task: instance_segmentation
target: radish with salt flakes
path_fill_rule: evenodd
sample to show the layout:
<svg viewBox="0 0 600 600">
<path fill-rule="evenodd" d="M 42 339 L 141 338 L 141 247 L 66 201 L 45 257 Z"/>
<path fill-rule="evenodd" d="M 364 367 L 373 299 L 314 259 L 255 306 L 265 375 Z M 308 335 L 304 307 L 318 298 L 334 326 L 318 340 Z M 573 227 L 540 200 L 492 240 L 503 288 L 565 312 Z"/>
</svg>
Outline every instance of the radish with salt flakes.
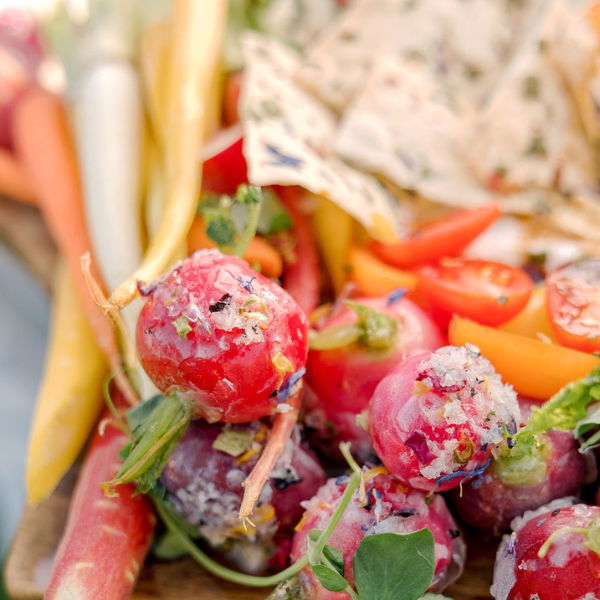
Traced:
<svg viewBox="0 0 600 600">
<path fill-rule="evenodd" d="M 432 532 L 435 545 L 435 565 L 433 581 L 426 587 L 432 591 L 443 591 L 459 577 L 464 566 L 465 546 L 457 526 L 442 497 L 438 494 L 428 499 L 425 493 L 404 487 L 388 474 L 381 474 L 366 483 L 366 501 L 362 502 L 359 494 L 354 495 L 340 522 L 329 539 L 329 544 L 343 553 L 344 575 L 351 585 L 355 584 L 356 564 L 353 559 L 362 541 L 376 534 L 391 534 L 402 536 L 427 528 Z M 322 530 L 338 505 L 348 482 L 347 476 L 328 481 L 308 504 L 307 510 L 297 529 L 291 555 L 292 559 L 296 560 L 307 552 L 306 538 L 311 530 Z M 336 593 L 324 587 L 310 569 L 306 568 L 300 575 L 300 582 L 306 598 L 313 600 L 329 600 L 349 598 L 348 592 Z M 406 586 L 411 586 L 407 577 Z"/>
<path fill-rule="evenodd" d="M 412 357 L 399 365 L 378 384 L 368 409 L 368 425 L 375 451 L 392 474 L 417 489 L 432 491 L 446 491 L 482 474 L 490 464 L 492 455 L 505 439 L 505 431 L 515 433 L 521 418 L 515 392 L 501 381 L 489 361 L 482 357 L 474 346 L 464 347 L 447 346 L 435 352 Z"/>
</svg>

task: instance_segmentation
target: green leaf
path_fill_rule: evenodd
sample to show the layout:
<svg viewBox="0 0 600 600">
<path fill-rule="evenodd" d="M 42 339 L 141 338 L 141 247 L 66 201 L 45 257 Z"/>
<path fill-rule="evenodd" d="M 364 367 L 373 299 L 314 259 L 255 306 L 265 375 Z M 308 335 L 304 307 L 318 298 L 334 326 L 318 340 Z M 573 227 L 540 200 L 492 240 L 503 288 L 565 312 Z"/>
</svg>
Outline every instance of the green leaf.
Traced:
<svg viewBox="0 0 600 600">
<path fill-rule="evenodd" d="M 345 569 L 343 554 L 343 551 L 332 546 L 326 545 L 323 551 L 323 555 L 343 578 Z M 308 536 L 308 540 L 315 543 L 322 533 L 322 531 L 317 529 L 310 529 Z"/>
<path fill-rule="evenodd" d="M 337 592 L 342 591 L 347 588 L 349 584 L 344 577 L 339 574 L 336 570 L 332 569 L 328 566 L 320 564 L 322 565 L 312 565 L 312 570 L 324 588 L 330 591 Z"/>
<path fill-rule="evenodd" d="M 238 188 L 236 192 L 236 200 L 242 204 L 250 205 L 255 204 L 260 204 L 263 199 L 263 195 L 262 191 L 260 187 L 251 185 L 241 184 Z"/>
<path fill-rule="evenodd" d="M 222 214 L 210 214 L 206 216 L 206 235 L 219 246 L 233 246 L 235 242 L 238 232 L 232 220 Z"/>
<path fill-rule="evenodd" d="M 307 600 L 305 595 L 298 575 L 296 575 L 288 580 L 279 584 L 276 588 L 265 600 Z"/>
<path fill-rule="evenodd" d="M 428 528 L 407 535 L 392 533 L 376 534 L 363 538 L 354 556 L 353 562 L 356 588 L 362 600 L 417 600 L 428 588 L 432 582 L 435 569 L 434 544 L 433 534 Z"/>
<path fill-rule="evenodd" d="M 279 200 L 277 195 L 270 190 L 263 190 L 263 202 L 257 225 L 257 232 L 264 236 L 277 233 L 283 231 L 291 230 L 294 224 L 292 219 L 284 206 Z"/>
<path fill-rule="evenodd" d="M 509 455 L 526 452 L 527 446 L 532 447 L 537 444 L 535 435 L 553 430 L 574 431 L 575 437 L 579 436 L 600 424 L 600 411 L 595 407 L 589 411 L 588 406 L 596 401 L 593 394 L 597 394 L 600 383 L 600 366 L 584 378 L 575 381 L 566 386 L 540 407 L 534 407 L 532 414 L 527 424 L 514 436 L 515 446 L 509 451 Z"/>
<path fill-rule="evenodd" d="M 181 542 L 181 538 L 177 534 L 167 531 L 155 539 L 152 546 L 152 552 L 157 557 L 164 560 L 173 560 L 181 558 L 189 554 L 186 546 Z"/>
<path fill-rule="evenodd" d="M 127 421 L 133 431 L 145 420 L 164 399 L 164 395 L 158 394 L 128 410 L 127 415 Z"/>
<path fill-rule="evenodd" d="M 255 435 L 251 432 L 239 431 L 229 429 L 225 429 L 218 436 L 212 444 L 212 448 L 216 450 L 221 451 L 231 456 L 235 457 L 239 456 L 248 450 L 252 444 Z"/>
</svg>

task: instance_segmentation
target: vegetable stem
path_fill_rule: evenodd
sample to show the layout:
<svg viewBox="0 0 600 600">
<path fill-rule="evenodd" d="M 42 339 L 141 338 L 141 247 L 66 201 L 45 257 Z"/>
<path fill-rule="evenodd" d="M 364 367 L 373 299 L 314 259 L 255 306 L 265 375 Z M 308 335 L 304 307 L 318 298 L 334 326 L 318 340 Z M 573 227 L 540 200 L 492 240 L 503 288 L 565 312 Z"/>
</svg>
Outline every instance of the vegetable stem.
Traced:
<svg viewBox="0 0 600 600">
<path fill-rule="evenodd" d="M 306 554 L 289 567 L 277 574 L 265 577 L 253 576 L 236 572 L 219 564 L 206 555 L 177 524 L 165 507 L 164 500 L 156 494 L 151 494 L 157 511 L 161 519 L 169 531 L 178 538 L 182 545 L 199 564 L 212 574 L 230 582 L 251 587 L 267 587 L 276 585 L 291 578 L 303 569 L 308 563 L 308 558 Z M 361 470 L 350 455 L 351 465 L 354 471 L 338 505 L 326 527 L 320 535 L 315 544 L 315 550 L 321 554 L 328 540 L 342 516 L 359 484 L 361 476 Z M 345 589 L 352 598 L 359 598 L 352 589 Z"/>
<path fill-rule="evenodd" d="M 169 531 L 176 536 L 182 544 L 189 552 L 192 557 L 203 567 L 212 574 L 227 581 L 250 587 L 267 587 L 276 585 L 290 578 L 307 565 L 308 559 L 306 555 L 301 558 L 288 568 L 275 575 L 265 577 L 253 576 L 240 573 L 227 568 L 219 564 L 202 552 L 189 536 L 178 527 L 165 508 L 161 500 L 154 498 L 155 506 L 160 517 Z"/>
</svg>

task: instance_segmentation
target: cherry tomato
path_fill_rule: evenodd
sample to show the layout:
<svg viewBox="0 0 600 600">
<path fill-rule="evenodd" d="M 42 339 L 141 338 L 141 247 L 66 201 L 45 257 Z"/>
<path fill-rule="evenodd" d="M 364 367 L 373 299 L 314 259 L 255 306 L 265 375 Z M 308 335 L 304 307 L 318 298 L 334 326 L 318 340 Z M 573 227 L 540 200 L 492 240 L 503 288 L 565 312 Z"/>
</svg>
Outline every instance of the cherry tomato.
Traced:
<svg viewBox="0 0 600 600">
<path fill-rule="evenodd" d="M 535 399 L 546 400 L 572 381 L 583 377 L 600 365 L 600 359 L 592 355 L 492 328 L 483 326 L 464 319 L 454 318 L 450 324 L 448 335 L 450 343 L 457 346 L 469 343 L 476 345 L 484 356 L 491 362 L 504 381 L 511 384 L 518 393 Z"/>
<path fill-rule="evenodd" d="M 435 261 L 445 256 L 459 256 L 463 251 L 473 240 L 490 226 L 500 216 L 500 210 L 497 205 L 491 204 L 478 208 L 459 212 L 447 218 L 424 227 L 408 238 L 396 244 L 389 245 L 374 241 L 370 248 L 382 260 L 391 265 L 402 269 L 411 268 Z"/>
<path fill-rule="evenodd" d="M 472 319 L 482 324 L 494 326 L 507 322 L 523 309 L 527 303 L 533 289 L 533 282 L 529 275 L 523 270 L 488 261 L 472 259 L 443 259 L 439 264 L 422 267 L 419 272 L 420 278 L 418 290 L 432 307 Z"/>
<path fill-rule="evenodd" d="M 600 351 L 600 258 L 590 258 L 577 261 L 559 268 L 548 275 L 546 282 L 547 288 L 547 307 L 551 325 L 554 333 L 559 342 L 565 346 L 584 352 L 591 352 Z"/>
<path fill-rule="evenodd" d="M 203 163 L 202 186 L 203 190 L 219 194 L 234 194 L 240 184 L 248 182 L 247 175 L 247 164 L 242 151 L 243 143 L 242 131 L 240 125 L 234 125 L 217 133 L 206 146 L 202 157 Z"/>
<path fill-rule="evenodd" d="M 536 284 L 528 302 L 524 309 L 517 314 L 514 318 L 498 328 L 508 332 L 542 341 L 550 340 L 553 343 L 558 343 L 553 333 L 546 309 L 546 292 L 544 284 Z"/>
</svg>

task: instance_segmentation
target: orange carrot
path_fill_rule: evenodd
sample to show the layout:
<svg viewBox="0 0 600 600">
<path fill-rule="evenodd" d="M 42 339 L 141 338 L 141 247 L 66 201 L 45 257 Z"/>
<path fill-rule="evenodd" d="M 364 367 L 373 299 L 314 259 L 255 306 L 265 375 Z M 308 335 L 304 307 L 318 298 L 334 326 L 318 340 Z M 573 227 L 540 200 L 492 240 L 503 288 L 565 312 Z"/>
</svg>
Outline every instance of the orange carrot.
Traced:
<svg viewBox="0 0 600 600">
<path fill-rule="evenodd" d="M 261 238 L 255 236 L 251 241 L 243 258 L 252 266 L 256 263 L 260 265 L 261 273 L 269 277 L 278 277 L 282 274 L 283 264 L 281 255 L 267 242 Z M 188 234 L 188 252 L 191 253 L 197 250 L 208 248 L 214 248 L 218 245 L 210 239 L 206 233 L 206 228 L 204 220 L 197 215 Z"/>
<path fill-rule="evenodd" d="M 14 121 L 15 148 L 19 157 L 36 190 L 40 208 L 55 242 L 71 268 L 86 315 L 111 368 L 117 375 L 117 383 L 130 402 L 137 402 L 137 397 L 124 373 L 116 335 L 113 325 L 93 300 L 81 271 L 81 255 L 92 251 L 86 226 L 82 195 L 75 153 L 69 132 L 66 114 L 59 99 L 44 91 L 32 88 L 15 108 Z"/>
<path fill-rule="evenodd" d="M 0 193 L 14 199 L 22 201 L 28 204 L 37 204 L 36 199 L 36 193 L 23 168 L 12 154 L 8 150 L 0 149 Z"/>
</svg>

